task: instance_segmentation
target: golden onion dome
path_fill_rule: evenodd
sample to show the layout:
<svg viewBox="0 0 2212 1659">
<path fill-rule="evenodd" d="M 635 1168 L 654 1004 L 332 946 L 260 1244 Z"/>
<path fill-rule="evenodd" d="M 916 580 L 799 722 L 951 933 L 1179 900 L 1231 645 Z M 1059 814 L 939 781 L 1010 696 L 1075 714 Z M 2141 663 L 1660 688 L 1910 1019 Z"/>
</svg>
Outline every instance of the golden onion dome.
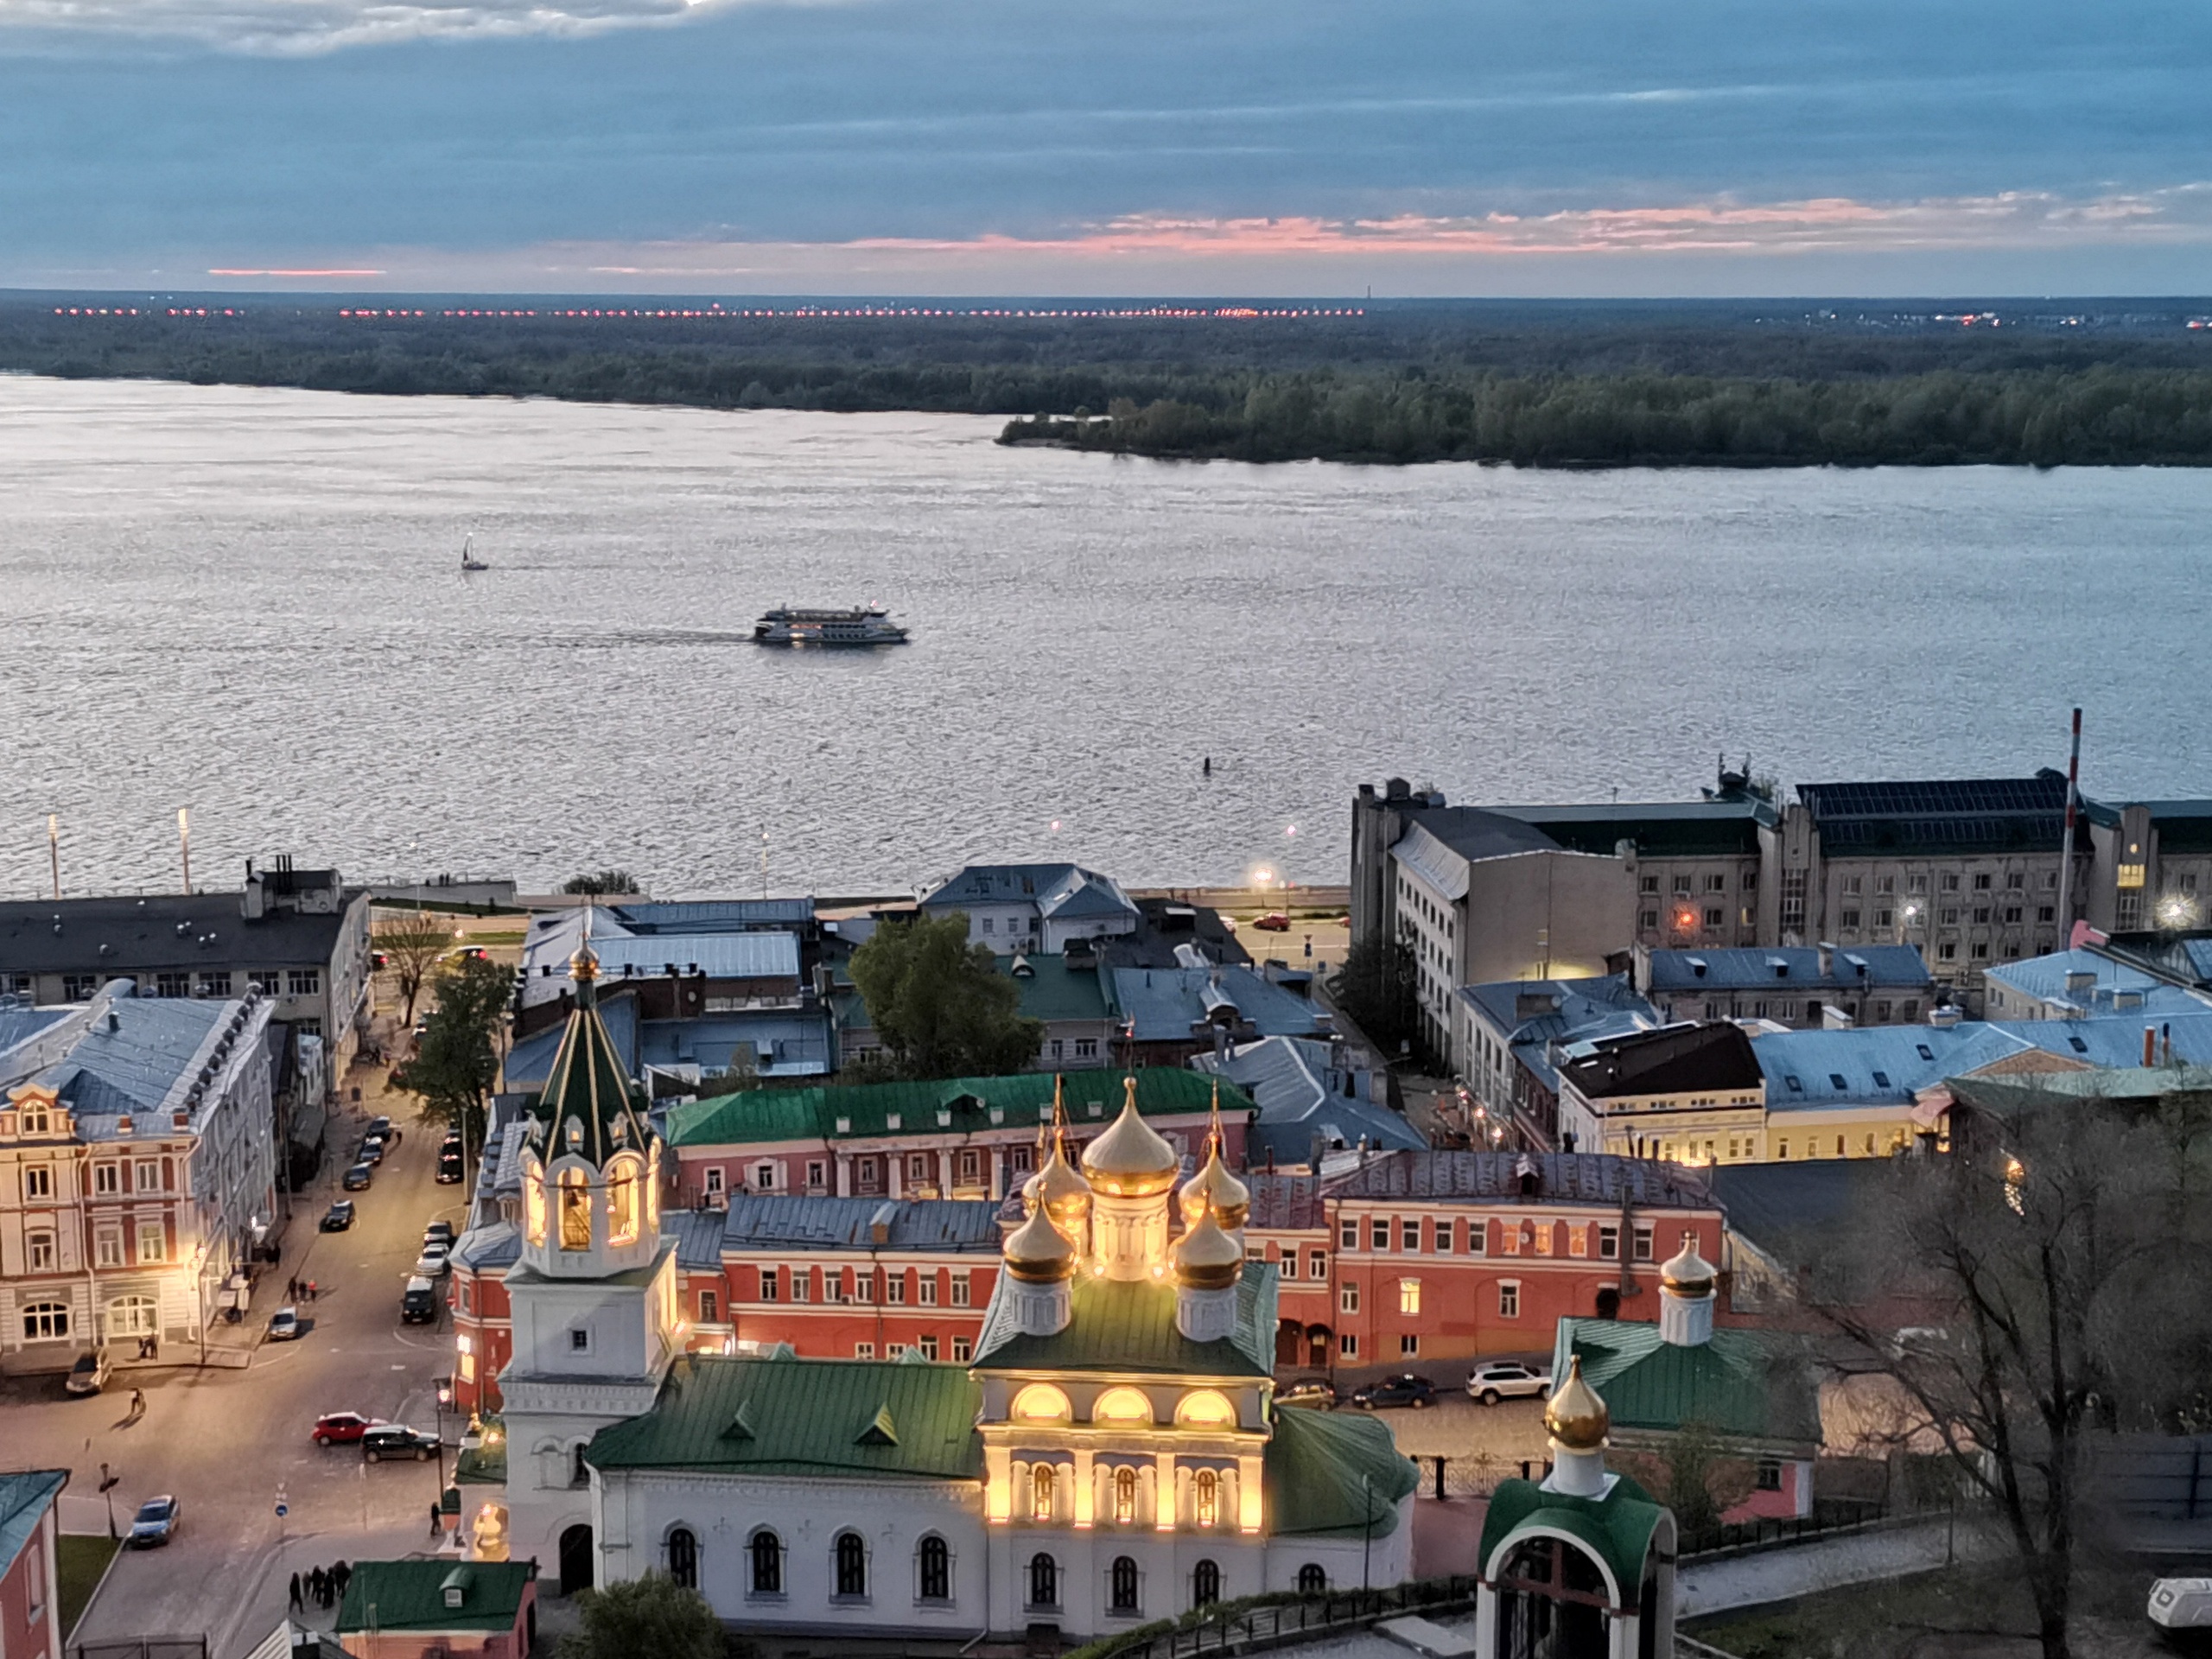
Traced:
<svg viewBox="0 0 2212 1659">
<path fill-rule="evenodd" d="M 1244 1227 L 1249 1211 L 1249 1189 L 1226 1168 L 1217 1142 L 1211 1148 L 1205 1166 L 1179 1191 L 1179 1204 L 1185 1228 L 1194 1226 L 1200 1214 L 1211 1213 L 1224 1229 L 1233 1232 Z"/>
<path fill-rule="evenodd" d="M 1081 1159 L 1083 1171 L 1095 1192 L 1118 1198 L 1147 1198 L 1163 1195 L 1173 1186 L 1181 1160 L 1167 1141 L 1142 1121 L 1135 1104 L 1136 1080 L 1132 1077 L 1126 1079 L 1125 1104 L 1121 1113 L 1107 1130 L 1086 1147 Z"/>
<path fill-rule="evenodd" d="M 587 939 L 570 957 L 569 969 L 571 979 L 577 982 L 591 982 L 598 976 L 599 960 Z"/>
<path fill-rule="evenodd" d="M 1610 1429 L 1610 1413 L 1603 1400 L 1582 1377 L 1580 1356 L 1571 1357 L 1567 1380 L 1550 1395 L 1544 1413 L 1544 1423 L 1552 1439 L 1564 1450 L 1580 1452 L 1596 1451 L 1605 1444 Z"/>
<path fill-rule="evenodd" d="M 1662 1265 L 1660 1271 L 1663 1288 L 1684 1298 L 1700 1299 L 1712 1296 L 1718 1271 L 1699 1254 L 1694 1241 L 1686 1241 L 1678 1254 Z"/>
<path fill-rule="evenodd" d="M 1040 1209 L 1007 1239 L 1003 1250 L 1007 1269 L 1015 1279 L 1035 1283 L 1051 1283 L 1071 1279 L 1077 1267 L 1077 1252 L 1068 1238 L 1053 1225 L 1046 1211 Z"/>
<path fill-rule="evenodd" d="M 1055 1224 L 1071 1237 L 1078 1236 L 1089 1216 L 1094 1197 L 1090 1185 L 1067 1160 L 1064 1149 L 1057 1141 L 1045 1166 L 1023 1185 L 1024 1206 L 1033 1212 L 1041 1205 Z"/>
<path fill-rule="evenodd" d="M 1193 1226 L 1179 1239 L 1172 1254 L 1178 1283 L 1192 1289 L 1218 1290 L 1234 1286 L 1241 1276 L 1245 1258 L 1243 1243 L 1220 1225 L 1211 1213 L 1202 1213 Z"/>
</svg>

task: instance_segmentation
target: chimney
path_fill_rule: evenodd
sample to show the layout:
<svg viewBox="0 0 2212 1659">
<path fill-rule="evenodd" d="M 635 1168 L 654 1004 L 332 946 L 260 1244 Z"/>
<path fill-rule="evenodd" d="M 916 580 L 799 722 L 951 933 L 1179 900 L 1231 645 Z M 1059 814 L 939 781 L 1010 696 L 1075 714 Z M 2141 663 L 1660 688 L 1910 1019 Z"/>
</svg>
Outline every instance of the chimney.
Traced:
<svg viewBox="0 0 2212 1659">
<path fill-rule="evenodd" d="M 2095 986 L 2097 976 L 2094 969 L 2069 969 L 2064 976 L 2064 993 L 2067 998 L 2078 1003 L 2086 1001 L 2092 994 Z"/>
<path fill-rule="evenodd" d="M 2157 1033 L 2155 1027 L 2147 1026 L 2144 1028 L 2141 1055 L 2141 1065 L 2147 1069 L 2155 1064 Z"/>
<path fill-rule="evenodd" d="M 1816 945 L 1817 976 L 1824 981 L 1832 977 L 1834 971 L 1834 962 L 1836 947 L 1833 943 L 1823 941 Z"/>
</svg>

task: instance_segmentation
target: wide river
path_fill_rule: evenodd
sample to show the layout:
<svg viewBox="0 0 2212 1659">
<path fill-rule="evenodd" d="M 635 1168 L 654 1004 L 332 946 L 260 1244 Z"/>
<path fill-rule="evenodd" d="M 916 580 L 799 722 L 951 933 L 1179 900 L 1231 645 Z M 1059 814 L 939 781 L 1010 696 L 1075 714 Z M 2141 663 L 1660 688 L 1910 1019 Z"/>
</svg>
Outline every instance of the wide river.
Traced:
<svg viewBox="0 0 2212 1659">
<path fill-rule="evenodd" d="M 1352 788 L 1394 772 L 1473 802 L 1694 797 L 1723 750 L 1787 781 L 2022 772 L 2064 762 L 2068 708 L 2087 705 L 2086 786 L 2109 794 L 2212 793 L 2205 632 L 2212 611 L 2212 472 L 1998 470 L 1541 473 L 1455 465 L 1402 469 L 1157 463 L 995 447 L 992 419 L 684 410 L 0 378 L 0 893 L 47 890 L 47 815 L 60 814 L 65 892 L 176 884 L 175 809 L 191 807 L 196 880 L 234 881 L 245 856 L 286 851 L 357 877 L 493 870 L 541 887 L 581 868 L 623 865 L 663 894 L 758 891 L 898 891 L 976 858 L 1072 857 L 1141 883 L 1235 881 L 1263 867 L 1298 881 L 1341 881 Z M 769 605 L 874 601 L 912 626 L 912 644 L 878 653 L 796 653 L 755 647 L 749 626 Z M 490 570 L 463 576 L 466 535 Z"/>
</svg>

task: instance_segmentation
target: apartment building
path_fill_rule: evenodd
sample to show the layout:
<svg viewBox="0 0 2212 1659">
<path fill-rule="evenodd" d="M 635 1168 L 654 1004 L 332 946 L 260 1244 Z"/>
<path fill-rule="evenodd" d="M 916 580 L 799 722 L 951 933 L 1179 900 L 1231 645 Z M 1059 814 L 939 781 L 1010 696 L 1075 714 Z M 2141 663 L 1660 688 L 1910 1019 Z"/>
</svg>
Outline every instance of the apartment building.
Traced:
<svg viewBox="0 0 2212 1659">
<path fill-rule="evenodd" d="M 1653 950 L 1639 944 L 1633 951 L 1631 976 L 1635 988 L 1665 1020 L 1747 1020 L 1798 1028 L 1872 1024 L 1914 1024 L 1936 1006 L 1936 980 L 1915 946 L 1897 944 L 1777 946 L 1691 950 Z"/>
<path fill-rule="evenodd" d="M 1069 863 L 969 865 L 925 893 L 918 902 L 922 914 L 937 919 L 959 912 L 968 917 L 970 942 L 987 944 L 995 951 L 1063 952 L 1071 941 L 1108 939 L 1137 932 L 1144 921 L 1137 906 L 1112 878 Z"/>
<path fill-rule="evenodd" d="M 185 1341 L 201 1331 L 275 1218 L 276 1171 L 270 1045 L 271 1001 L 256 995 L 219 1001 L 141 998 L 127 978 L 105 984 L 81 1007 L 0 1012 L 0 1369 L 14 1371 L 64 1370 L 91 1344 L 148 1338 Z"/>
<path fill-rule="evenodd" d="M 1580 979 L 1505 982 L 1463 987 L 1455 1001 L 1460 1076 L 1483 1121 L 1502 1130 L 1511 1146 L 1541 1151 L 1558 1147 L 1559 1064 L 1576 1045 L 1656 1028 L 1662 1021 L 1649 1002 L 1632 987 L 1626 974 Z"/>
</svg>

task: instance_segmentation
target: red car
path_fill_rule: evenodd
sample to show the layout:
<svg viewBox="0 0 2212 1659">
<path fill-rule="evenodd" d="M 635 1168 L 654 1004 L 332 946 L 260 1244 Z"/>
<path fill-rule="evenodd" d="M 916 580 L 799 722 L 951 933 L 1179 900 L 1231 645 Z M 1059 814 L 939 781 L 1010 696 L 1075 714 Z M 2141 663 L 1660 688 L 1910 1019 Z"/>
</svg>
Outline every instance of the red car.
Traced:
<svg viewBox="0 0 2212 1659">
<path fill-rule="evenodd" d="M 1285 912 L 1273 912 L 1255 918 L 1252 925 L 1257 930 L 1278 932 L 1288 932 L 1291 925 L 1289 918 Z"/>
<path fill-rule="evenodd" d="M 312 1438 L 318 1446 L 326 1447 L 334 1444 L 358 1442 L 370 1427 L 378 1426 L 385 1421 L 353 1412 L 341 1412 L 327 1414 L 319 1418 L 312 1432 Z"/>
</svg>

